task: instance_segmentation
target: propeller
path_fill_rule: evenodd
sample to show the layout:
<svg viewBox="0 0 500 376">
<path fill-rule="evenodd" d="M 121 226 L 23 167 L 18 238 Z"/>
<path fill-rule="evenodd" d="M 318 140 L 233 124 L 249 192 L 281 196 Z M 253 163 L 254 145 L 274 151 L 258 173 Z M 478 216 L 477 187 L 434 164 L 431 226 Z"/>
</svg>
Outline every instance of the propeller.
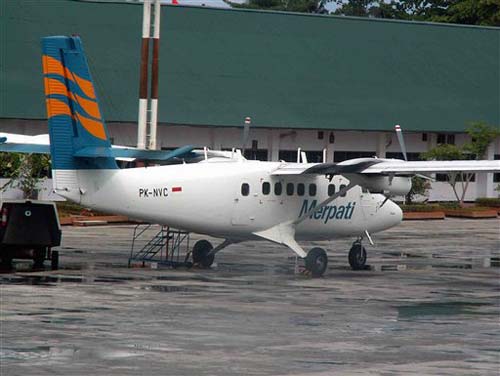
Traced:
<svg viewBox="0 0 500 376">
<path fill-rule="evenodd" d="M 405 161 L 408 161 L 407 155 L 406 148 L 402 132 L 400 125 L 396 125 L 395 128 L 396 133 L 399 145 Z"/>
<path fill-rule="evenodd" d="M 405 161 L 408 161 L 407 153 L 405 144 L 402 132 L 400 125 L 396 125 L 395 128 L 396 133 L 402 154 Z M 428 176 L 420 174 L 415 174 L 413 175 L 427 180 L 434 181 L 432 180 L 435 180 Z"/>
<path fill-rule="evenodd" d="M 251 122 L 251 118 L 249 117 L 245 117 L 244 124 L 242 139 L 242 155 L 244 156 L 247 143 L 249 135 L 250 128 Z"/>
</svg>

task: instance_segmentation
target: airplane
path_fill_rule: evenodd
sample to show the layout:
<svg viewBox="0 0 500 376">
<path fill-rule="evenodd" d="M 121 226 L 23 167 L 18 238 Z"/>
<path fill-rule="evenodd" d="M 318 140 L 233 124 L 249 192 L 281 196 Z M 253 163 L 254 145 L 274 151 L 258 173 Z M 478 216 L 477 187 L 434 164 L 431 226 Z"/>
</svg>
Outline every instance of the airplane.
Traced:
<svg viewBox="0 0 500 376">
<path fill-rule="evenodd" d="M 211 266 L 217 253 L 229 245 L 245 241 L 265 240 L 283 245 L 305 261 L 305 268 L 312 277 L 321 277 L 327 269 L 328 259 L 325 249 L 314 247 L 307 252 L 297 241 L 332 240 L 342 237 L 351 237 L 355 239 L 348 253 L 349 264 L 353 270 L 366 269 L 367 252 L 362 243 L 365 239 L 372 243 L 371 234 L 394 227 L 402 221 L 402 209 L 389 198 L 407 194 L 411 187 L 411 177 L 415 174 L 458 172 L 500 172 L 500 161 L 408 161 L 400 128 L 396 130 L 405 159 L 359 158 L 337 163 L 295 163 L 246 160 L 239 150 L 229 152 L 196 150 L 191 146 L 185 146 L 170 152 L 112 148 L 80 38 L 75 36 L 42 37 L 43 70 L 52 162 L 53 187 L 55 192 L 69 200 L 93 209 L 125 215 L 129 217 L 223 239 L 216 247 L 204 239 L 196 242 L 192 250 L 193 263 L 206 268 Z M 116 157 L 131 157 L 149 160 L 191 159 L 195 162 L 159 166 L 119 169 L 115 161 Z"/>
</svg>

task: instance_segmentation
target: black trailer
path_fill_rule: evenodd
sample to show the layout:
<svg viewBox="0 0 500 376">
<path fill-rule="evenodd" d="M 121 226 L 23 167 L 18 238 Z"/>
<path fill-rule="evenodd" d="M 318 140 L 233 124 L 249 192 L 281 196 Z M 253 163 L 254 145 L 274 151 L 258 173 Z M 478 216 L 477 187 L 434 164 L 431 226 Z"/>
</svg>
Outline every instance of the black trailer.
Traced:
<svg viewBox="0 0 500 376">
<path fill-rule="evenodd" d="M 12 268 L 12 259 L 32 259 L 34 262 L 33 268 L 42 268 L 45 260 L 50 260 L 52 269 L 58 269 L 58 251 L 52 251 L 52 247 L 59 246 L 61 241 L 61 229 L 55 204 L 53 202 L 31 201 L 19 201 L 5 201 L 1 203 L 0 212 L 0 264 L 3 270 Z"/>
</svg>

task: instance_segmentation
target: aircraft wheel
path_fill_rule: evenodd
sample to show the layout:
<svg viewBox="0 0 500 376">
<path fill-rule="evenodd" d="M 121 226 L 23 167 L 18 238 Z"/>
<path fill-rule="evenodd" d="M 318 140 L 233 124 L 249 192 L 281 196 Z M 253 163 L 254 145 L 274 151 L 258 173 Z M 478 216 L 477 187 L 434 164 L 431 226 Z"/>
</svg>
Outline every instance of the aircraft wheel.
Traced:
<svg viewBox="0 0 500 376">
<path fill-rule="evenodd" d="M 59 251 L 52 251 L 51 254 L 51 269 L 53 270 L 57 270 L 59 266 Z"/>
<path fill-rule="evenodd" d="M 305 259 L 305 265 L 306 269 L 310 272 L 313 277 L 321 277 L 327 269 L 328 262 L 328 258 L 326 253 L 324 249 L 320 248 L 312 248 L 308 253 Z"/>
<path fill-rule="evenodd" d="M 350 265 L 353 270 L 361 270 L 365 269 L 367 254 L 365 249 L 360 242 L 355 242 L 349 252 L 348 260 Z"/>
<path fill-rule="evenodd" d="M 41 247 L 34 250 L 33 265 L 33 269 L 43 269 L 44 267 L 45 254 L 46 252 L 45 248 Z"/>
<path fill-rule="evenodd" d="M 215 255 L 209 255 L 209 253 L 213 248 L 212 244 L 206 240 L 201 240 L 196 242 L 193 248 L 192 254 L 193 260 L 193 264 L 200 266 L 204 268 L 209 268 L 213 263 Z"/>
</svg>

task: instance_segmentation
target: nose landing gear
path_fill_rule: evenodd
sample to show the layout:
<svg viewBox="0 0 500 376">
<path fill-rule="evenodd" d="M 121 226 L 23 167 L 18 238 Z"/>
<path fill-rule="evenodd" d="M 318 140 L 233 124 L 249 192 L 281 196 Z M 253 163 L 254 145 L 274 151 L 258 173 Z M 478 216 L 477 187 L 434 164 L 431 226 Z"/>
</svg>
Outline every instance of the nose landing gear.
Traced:
<svg viewBox="0 0 500 376">
<path fill-rule="evenodd" d="M 354 270 L 362 270 L 366 269 L 366 263 L 367 255 L 366 250 L 363 246 L 360 239 L 357 239 L 353 244 L 349 252 L 348 258 L 350 266 Z"/>
<path fill-rule="evenodd" d="M 323 275 L 327 268 L 328 262 L 326 251 L 321 248 L 317 247 L 311 249 L 308 253 L 305 259 L 305 266 L 306 270 L 310 273 L 312 277 L 319 277 Z"/>
</svg>

